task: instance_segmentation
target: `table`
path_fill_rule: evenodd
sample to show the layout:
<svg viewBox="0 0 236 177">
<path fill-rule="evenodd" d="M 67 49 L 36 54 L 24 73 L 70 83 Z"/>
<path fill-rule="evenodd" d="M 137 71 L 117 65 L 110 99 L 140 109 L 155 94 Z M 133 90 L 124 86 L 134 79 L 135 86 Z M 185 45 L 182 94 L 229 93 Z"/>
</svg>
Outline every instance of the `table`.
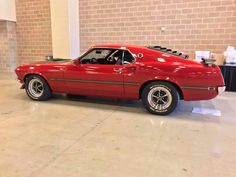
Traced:
<svg viewBox="0 0 236 177">
<path fill-rule="evenodd" d="M 231 91 L 236 92 L 236 65 L 221 65 L 223 66 L 219 66 L 221 70 L 222 74 L 223 75 L 226 87 L 226 91 Z"/>
</svg>

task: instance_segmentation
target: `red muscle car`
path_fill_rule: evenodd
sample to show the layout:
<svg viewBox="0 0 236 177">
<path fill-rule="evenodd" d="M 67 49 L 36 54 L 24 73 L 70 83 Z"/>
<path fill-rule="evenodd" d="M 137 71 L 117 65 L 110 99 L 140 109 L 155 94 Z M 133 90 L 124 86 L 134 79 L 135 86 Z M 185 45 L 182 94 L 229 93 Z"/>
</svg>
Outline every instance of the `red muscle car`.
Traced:
<svg viewBox="0 0 236 177">
<path fill-rule="evenodd" d="M 164 115 L 171 113 L 177 105 L 180 98 L 187 101 L 200 100 L 206 100 L 214 98 L 219 94 L 223 92 L 225 88 L 223 78 L 220 69 L 209 60 L 204 60 L 200 63 L 187 59 L 188 56 L 170 49 L 157 46 L 146 46 L 148 47 L 129 45 L 96 45 L 91 47 L 88 51 L 78 58 L 71 60 L 67 60 L 57 59 L 19 66 L 15 70 L 19 80 L 23 84 L 21 88 L 25 88 L 26 92 L 31 99 L 39 101 L 49 99 L 52 93 L 64 93 L 78 95 L 105 97 L 136 100 L 141 99 L 145 108 L 153 114 Z"/>
</svg>

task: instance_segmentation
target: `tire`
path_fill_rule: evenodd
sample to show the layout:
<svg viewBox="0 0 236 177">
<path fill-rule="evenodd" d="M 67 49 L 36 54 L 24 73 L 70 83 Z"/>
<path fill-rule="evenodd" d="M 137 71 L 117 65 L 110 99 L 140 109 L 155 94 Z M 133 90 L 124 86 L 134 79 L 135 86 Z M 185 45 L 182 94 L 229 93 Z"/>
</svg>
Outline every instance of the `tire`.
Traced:
<svg viewBox="0 0 236 177">
<path fill-rule="evenodd" d="M 143 90 L 142 89 L 141 97 L 143 104 L 147 111 L 148 111 L 153 114 L 160 115 L 167 115 L 173 112 L 175 109 L 178 103 L 179 99 L 179 94 L 175 87 L 171 84 L 166 82 L 156 81 L 154 82 L 152 82 L 145 86 Z"/>
<path fill-rule="evenodd" d="M 25 83 L 25 89 L 27 94 L 32 100 L 41 101 L 46 100 L 51 97 L 52 93 L 50 88 L 46 80 L 40 76 L 36 75 L 31 75 L 27 77 Z"/>
</svg>

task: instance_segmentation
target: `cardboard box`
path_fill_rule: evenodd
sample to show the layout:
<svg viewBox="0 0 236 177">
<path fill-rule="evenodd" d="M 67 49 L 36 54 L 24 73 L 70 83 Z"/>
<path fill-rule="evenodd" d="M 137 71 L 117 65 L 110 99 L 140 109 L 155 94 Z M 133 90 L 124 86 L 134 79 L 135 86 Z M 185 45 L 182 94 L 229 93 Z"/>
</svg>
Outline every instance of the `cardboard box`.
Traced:
<svg viewBox="0 0 236 177">
<path fill-rule="evenodd" d="M 218 65 L 224 65 L 225 61 L 225 56 L 222 54 L 215 54 L 215 60 L 216 60 L 215 64 Z"/>
<path fill-rule="evenodd" d="M 211 58 L 210 57 L 210 51 L 195 51 L 195 60 L 199 62 L 203 61 L 202 60 L 202 58 L 207 59 Z"/>
<path fill-rule="evenodd" d="M 194 53 L 190 53 L 189 56 L 190 61 L 191 60 L 195 60 L 195 54 Z"/>
</svg>

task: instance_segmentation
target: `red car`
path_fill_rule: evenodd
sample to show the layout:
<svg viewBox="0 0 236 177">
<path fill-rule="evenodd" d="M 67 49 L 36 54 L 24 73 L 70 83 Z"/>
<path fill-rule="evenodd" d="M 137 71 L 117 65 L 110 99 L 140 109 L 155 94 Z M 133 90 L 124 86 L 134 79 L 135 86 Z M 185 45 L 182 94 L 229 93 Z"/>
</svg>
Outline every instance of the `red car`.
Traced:
<svg viewBox="0 0 236 177">
<path fill-rule="evenodd" d="M 219 67 L 214 65 L 210 60 L 205 60 L 201 63 L 189 60 L 187 56 L 172 50 L 158 46 L 148 46 L 148 47 L 128 45 L 94 45 L 88 51 L 78 58 L 73 60 L 54 59 L 51 61 L 46 61 L 20 66 L 16 68 L 16 73 L 26 92 L 31 99 L 40 101 L 48 99 L 54 93 L 63 93 L 80 95 L 105 97 L 134 100 L 141 99 L 145 108 L 153 114 L 164 115 L 171 113 L 177 105 L 180 98 L 187 101 L 200 100 L 206 100 L 214 98 L 219 94 L 223 92 L 225 88 L 223 78 Z"/>
</svg>

